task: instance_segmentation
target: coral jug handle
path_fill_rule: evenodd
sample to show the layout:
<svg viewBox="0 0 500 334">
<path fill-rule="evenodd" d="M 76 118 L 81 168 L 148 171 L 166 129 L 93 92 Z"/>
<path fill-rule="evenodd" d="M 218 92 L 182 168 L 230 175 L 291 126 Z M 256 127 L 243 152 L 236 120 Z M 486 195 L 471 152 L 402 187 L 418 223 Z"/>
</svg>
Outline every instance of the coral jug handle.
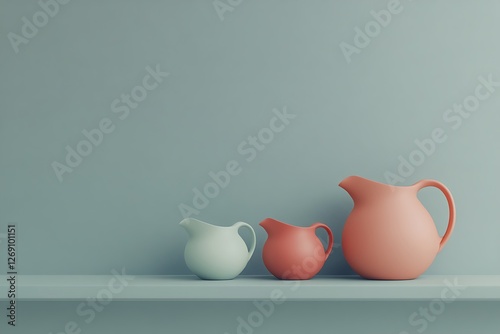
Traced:
<svg viewBox="0 0 500 334">
<path fill-rule="evenodd" d="M 327 232 L 329 239 L 328 245 L 326 250 L 325 253 L 325 260 L 327 259 L 330 254 L 332 250 L 334 241 L 334 237 L 332 232 L 330 228 L 326 225 L 322 223 L 316 222 L 318 223 L 314 223 L 311 227 L 315 229 L 322 228 Z"/>
<path fill-rule="evenodd" d="M 417 192 L 422 189 L 426 187 L 435 187 L 442 191 L 445 196 L 448 203 L 449 209 L 449 219 L 446 231 L 441 239 L 438 252 L 442 249 L 450 237 L 455 225 L 456 216 L 456 212 L 455 205 L 452 195 L 448 188 L 440 182 L 435 180 L 425 179 L 427 180 L 421 180 L 414 185 L 417 186 Z"/>
</svg>

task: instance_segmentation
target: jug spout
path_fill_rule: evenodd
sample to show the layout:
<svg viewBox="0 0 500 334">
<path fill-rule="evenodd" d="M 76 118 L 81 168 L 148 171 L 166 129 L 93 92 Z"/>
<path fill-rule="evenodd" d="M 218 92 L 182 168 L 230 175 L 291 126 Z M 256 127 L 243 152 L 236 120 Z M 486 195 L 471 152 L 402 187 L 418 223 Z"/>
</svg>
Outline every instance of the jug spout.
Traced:
<svg viewBox="0 0 500 334">
<path fill-rule="evenodd" d="M 269 235 L 273 234 L 284 228 L 290 226 L 288 225 L 272 218 L 267 218 L 262 221 L 258 224 L 261 226 L 265 229 L 268 234 Z"/>
<path fill-rule="evenodd" d="M 209 224 L 193 218 L 185 218 L 178 224 L 181 226 L 186 230 L 189 236 L 193 236 L 196 234 L 206 230 L 212 227 L 214 227 L 213 226 Z"/>
<path fill-rule="evenodd" d="M 347 191 L 355 203 L 361 201 L 364 197 L 371 198 L 385 192 L 390 191 L 392 186 L 380 183 L 373 181 L 357 176 L 349 176 L 340 182 L 339 185 L 342 188 Z"/>
</svg>

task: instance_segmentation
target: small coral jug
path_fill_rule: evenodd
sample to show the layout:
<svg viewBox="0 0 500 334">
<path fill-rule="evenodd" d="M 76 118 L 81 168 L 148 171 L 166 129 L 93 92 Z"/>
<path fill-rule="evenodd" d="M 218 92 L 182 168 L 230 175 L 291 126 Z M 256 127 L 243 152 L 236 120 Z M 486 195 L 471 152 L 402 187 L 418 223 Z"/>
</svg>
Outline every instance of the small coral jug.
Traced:
<svg viewBox="0 0 500 334">
<path fill-rule="evenodd" d="M 332 250 L 333 244 L 333 233 L 327 225 L 320 223 L 316 223 L 308 227 L 300 227 L 289 225 L 271 218 L 267 218 L 259 224 L 267 231 L 268 237 L 264 245 L 262 254 L 264 263 L 267 269 L 278 279 L 299 280 L 305 280 L 314 277 L 321 269 Z M 327 232 L 329 237 L 329 241 L 326 252 L 320 240 L 315 233 L 317 228 L 324 228 Z"/>
<path fill-rule="evenodd" d="M 354 201 L 354 206 L 345 224 L 342 236 L 342 246 L 344 255 L 351 268 L 361 276 L 368 279 L 404 280 L 417 278 L 430 266 L 437 254 L 444 246 L 452 233 L 455 223 L 455 206 L 453 198 L 446 186 L 436 180 L 422 180 L 411 186 L 404 187 L 387 185 L 356 176 L 351 176 L 340 182 L 339 186 L 346 190 Z M 420 189 L 430 186 L 435 187 L 444 192 L 449 208 L 449 218 L 448 225 L 443 237 L 439 236 L 432 217 L 418 199 L 417 194 Z"/>
<path fill-rule="evenodd" d="M 253 229 L 249 224 L 242 222 L 238 222 L 231 226 L 226 227 L 212 225 L 193 218 L 185 218 L 180 224 L 188 233 L 189 239 L 186 245 L 184 255 L 186 263 L 189 269 L 201 279 L 214 280 L 225 280 L 232 279 L 239 275 L 246 266 L 252 255 L 255 249 L 256 241 L 255 233 Z M 237 231 L 242 227 L 246 227 L 252 232 L 253 239 L 249 250 L 246 244 Z"/>
</svg>

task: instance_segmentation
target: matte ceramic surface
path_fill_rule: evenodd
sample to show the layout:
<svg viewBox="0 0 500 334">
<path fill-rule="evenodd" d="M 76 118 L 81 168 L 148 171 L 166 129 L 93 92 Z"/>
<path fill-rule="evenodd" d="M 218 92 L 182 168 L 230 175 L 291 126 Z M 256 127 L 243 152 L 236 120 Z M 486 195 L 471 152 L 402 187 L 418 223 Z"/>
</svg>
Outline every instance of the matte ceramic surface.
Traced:
<svg viewBox="0 0 500 334">
<path fill-rule="evenodd" d="M 354 202 L 354 207 L 345 224 L 342 237 L 342 245 L 345 258 L 354 271 L 366 279 L 413 279 L 419 276 L 430 266 L 438 252 L 443 248 L 451 234 L 455 224 L 455 205 L 450 191 L 440 182 L 433 180 L 422 180 L 409 187 L 401 187 L 382 184 L 356 176 L 350 176 L 342 181 L 339 185 L 349 193 Z M 447 229 L 443 237 L 439 236 L 432 217 L 417 198 L 418 191 L 429 186 L 437 187 L 445 194 L 449 207 L 449 219 Z"/>
<path fill-rule="evenodd" d="M 255 249 L 256 241 L 255 233 L 253 229 L 249 224 L 242 222 L 238 222 L 231 226 L 225 227 L 212 225 L 193 218 L 186 218 L 179 224 L 185 228 L 189 235 L 189 239 L 186 245 L 184 255 L 186 264 L 191 271 L 201 279 L 219 280 L 232 279 L 239 275 L 246 266 L 252 255 Z M 253 237 L 250 251 L 238 232 L 240 227 L 247 227 L 251 232 Z"/>
<path fill-rule="evenodd" d="M 309 279 L 315 276 L 321 269 L 332 250 L 334 240 L 332 231 L 327 225 L 320 223 L 316 223 L 308 227 L 300 227 L 289 225 L 271 218 L 267 218 L 259 224 L 265 229 L 268 234 L 268 238 L 265 243 L 263 249 L 263 260 L 266 267 L 274 276 L 280 279 L 300 280 Z M 325 252 L 323 245 L 315 233 L 317 228 L 322 228 L 327 231 L 329 238 L 329 243 Z"/>
</svg>

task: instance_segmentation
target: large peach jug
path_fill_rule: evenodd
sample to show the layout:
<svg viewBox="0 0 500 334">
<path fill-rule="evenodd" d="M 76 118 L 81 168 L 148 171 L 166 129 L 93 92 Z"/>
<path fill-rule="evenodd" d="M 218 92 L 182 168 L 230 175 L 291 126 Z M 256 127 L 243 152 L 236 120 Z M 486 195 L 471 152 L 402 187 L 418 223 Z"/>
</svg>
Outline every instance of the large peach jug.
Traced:
<svg viewBox="0 0 500 334">
<path fill-rule="evenodd" d="M 400 280 L 417 278 L 430 266 L 437 254 L 447 242 L 453 230 L 455 223 L 455 207 L 453 198 L 449 190 L 440 182 L 433 180 L 422 180 L 411 186 L 402 187 L 383 184 L 356 176 L 350 176 L 342 181 L 339 186 L 346 190 L 354 201 L 354 207 L 345 224 L 342 237 L 342 246 L 345 258 L 353 270 L 363 277 L 369 279 L 377 279 Z M 443 237 L 439 236 L 432 217 L 417 198 L 418 191 L 429 186 L 435 187 L 443 192 L 447 200 L 449 208 L 449 218 L 448 225 Z"/>
</svg>

